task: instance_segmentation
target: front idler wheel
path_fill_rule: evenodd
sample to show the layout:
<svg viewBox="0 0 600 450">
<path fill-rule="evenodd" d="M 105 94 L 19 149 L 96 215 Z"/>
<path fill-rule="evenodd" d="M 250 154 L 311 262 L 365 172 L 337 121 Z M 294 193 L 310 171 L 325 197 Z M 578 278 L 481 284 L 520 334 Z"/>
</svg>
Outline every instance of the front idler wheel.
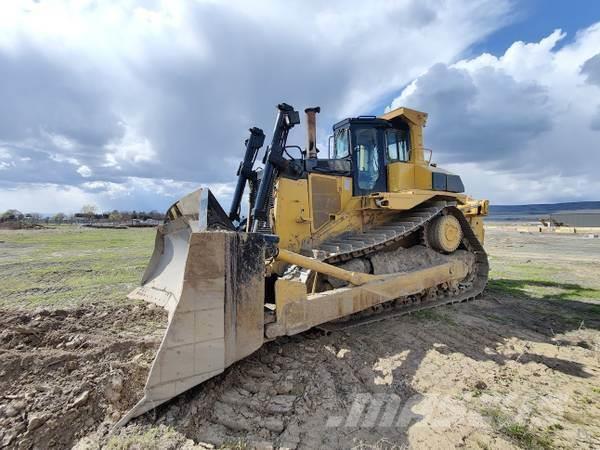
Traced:
<svg viewBox="0 0 600 450">
<path fill-rule="evenodd" d="M 459 246 L 463 237 L 463 233 L 458 219 L 452 215 L 442 215 L 433 220 L 426 232 L 426 239 L 429 247 L 437 251 L 445 253 L 453 253 Z"/>
</svg>

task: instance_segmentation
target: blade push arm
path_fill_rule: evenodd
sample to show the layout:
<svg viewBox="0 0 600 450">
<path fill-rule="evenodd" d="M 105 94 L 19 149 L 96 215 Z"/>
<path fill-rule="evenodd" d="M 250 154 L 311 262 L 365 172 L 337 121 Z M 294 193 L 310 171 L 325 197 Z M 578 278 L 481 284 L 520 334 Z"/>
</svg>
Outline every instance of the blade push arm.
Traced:
<svg viewBox="0 0 600 450">
<path fill-rule="evenodd" d="M 252 216 L 253 220 L 252 229 L 255 233 L 259 230 L 260 224 L 268 221 L 268 216 L 269 200 L 277 174 L 288 167 L 288 162 L 283 156 L 289 130 L 295 125 L 300 122 L 299 113 L 290 105 L 283 103 L 277 106 L 278 113 L 271 144 L 268 148 L 263 161 L 265 165 L 257 194 Z"/>
<path fill-rule="evenodd" d="M 229 219 L 232 221 L 240 221 L 240 207 L 244 190 L 247 182 L 255 177 L 255 173 L 253 167 L 257 154 L 264 142 L 265 136 L 263 131 L 259 128 L 254 127 L 250 129 L 250 136 L 245 142 L 246 148 L 244 158 L 239 167 L 237 173 L 238 179 L 229 214 Z"/>
</svg>

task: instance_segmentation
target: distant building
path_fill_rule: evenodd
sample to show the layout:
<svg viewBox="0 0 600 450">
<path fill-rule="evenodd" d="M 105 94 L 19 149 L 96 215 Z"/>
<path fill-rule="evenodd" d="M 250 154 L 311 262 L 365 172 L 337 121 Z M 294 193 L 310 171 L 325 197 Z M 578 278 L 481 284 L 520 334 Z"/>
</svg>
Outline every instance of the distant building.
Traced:
<svg viewBox="0 0 600 450">
<path fill-rule="evenodd" d="M 561 224 L 565 226 L 576 227 L 600 227 L 600 209 L 596 209 L 592 210 L 561 211 L 550 214 L 550 219 L 557 224 Z"/>
</svg>

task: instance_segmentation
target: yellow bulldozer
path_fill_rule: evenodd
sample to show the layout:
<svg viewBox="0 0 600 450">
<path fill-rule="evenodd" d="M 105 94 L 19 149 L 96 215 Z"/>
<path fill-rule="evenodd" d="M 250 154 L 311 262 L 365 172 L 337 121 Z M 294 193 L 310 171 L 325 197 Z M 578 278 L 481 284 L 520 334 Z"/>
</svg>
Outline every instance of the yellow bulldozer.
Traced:
<svg viewBox="0 0 600 450">
<path fill-rule="evenodd" d="M 431 163 L 431 152 L 423 146 L 423 130 L 428 114 L 402 107 L 378 117 L 362 116 L 346 119 L 334 125 L 328 144 L 328 158 L 318 158 L 315 120 L 320 108 L 305 109 L 308 136 L 306 148 L 286 144 L 289 131 L 300 122 L 299 112 L 286 103 L 279 104 L 271 142 L 264 154 L 262 169 L 253 167 L 266 136 L 260 128 L 250 129 L 231 207 L 226 213 L 209 189 L 201 188 L 184 197 L 168 209 L 166 222 L 158 228 L 154 251 L 141 284 L 129 297 L 157 304 L 169 311 L 168 327 L 149 372 L 143 398 L 120 420 L 120 425 L 212 377 L 279 336 L 296 334 L 317 326 L 333 328 L 349 326 L 432 307 L 472 299 L 483 291 L 488 277 L 488 259 L 482 246 L 484 237 L 483 218 L 488 212 L 488 200 L 475 200 L 465 195 L 461 178 Z M 249 189 L 247 207 L 243 206 L 245 189 Z M 240 217 L 246 209 L 248 218 Z"/>
</svg>

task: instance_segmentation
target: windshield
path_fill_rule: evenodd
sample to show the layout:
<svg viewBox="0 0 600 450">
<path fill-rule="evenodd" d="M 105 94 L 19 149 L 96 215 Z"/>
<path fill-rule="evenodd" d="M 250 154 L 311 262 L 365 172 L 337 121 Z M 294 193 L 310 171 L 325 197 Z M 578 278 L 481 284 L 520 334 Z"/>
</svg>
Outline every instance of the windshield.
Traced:
<svg viewBox="0 0 600 450">
<path fill-rule="evenodd" d="M 347 128 L 343 128 L 336 130 L 334 138 L 334 150 L 332 155 L 333 159 L 341 159 L 349 156 L 349 141 L 348 137 L 349 133 Z"/>
<path fill-rule="evenodd" d="M 373 189 L 378 180 L 380 175 L 379 166 L 379 156 L 377 144 L 377 130 L 373 128 L 362 128 L 354 130 L 354 152 L 356 156 L 356 160 L 358 171 L 358 185 L 360 189 L 369 190 Z"/>
</svg>

